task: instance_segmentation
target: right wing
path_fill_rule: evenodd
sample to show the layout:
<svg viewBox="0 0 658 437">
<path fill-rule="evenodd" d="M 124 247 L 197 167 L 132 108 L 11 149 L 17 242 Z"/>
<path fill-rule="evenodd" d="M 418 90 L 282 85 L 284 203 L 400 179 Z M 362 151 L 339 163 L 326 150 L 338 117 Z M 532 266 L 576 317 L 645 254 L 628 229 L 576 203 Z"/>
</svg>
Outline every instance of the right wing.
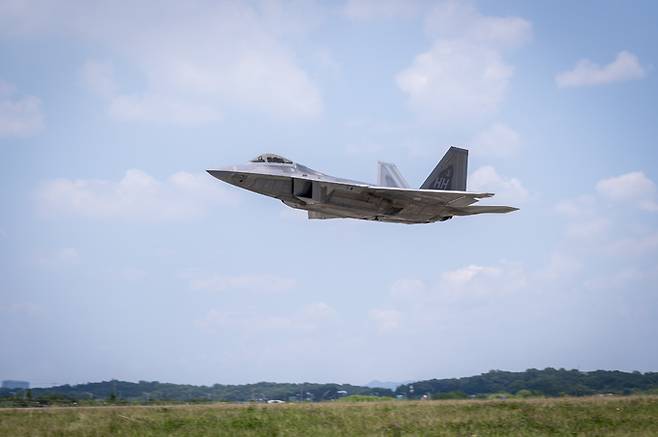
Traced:
<svg viewBox="0 0 658 437">
<path fill-rule="evenodd" d="M 360 195 L 365 199 L 375 197 L 388 200 L 392 202 L 398 201 L 404 203 L 417 203 L 429 206 L 441 206 L 462 207 L 473 204 L 482 198 L 487 198 L 493 196 L 493 193 L 480 193 L 460 191 L 445 190 L 415 189 L 394 187 L 372 186 L 364 184 L 339 182 L 335 181 L 318 181 L 320 189 L 328 194 L 332 192 L 342 192 Z"/>
</svg>

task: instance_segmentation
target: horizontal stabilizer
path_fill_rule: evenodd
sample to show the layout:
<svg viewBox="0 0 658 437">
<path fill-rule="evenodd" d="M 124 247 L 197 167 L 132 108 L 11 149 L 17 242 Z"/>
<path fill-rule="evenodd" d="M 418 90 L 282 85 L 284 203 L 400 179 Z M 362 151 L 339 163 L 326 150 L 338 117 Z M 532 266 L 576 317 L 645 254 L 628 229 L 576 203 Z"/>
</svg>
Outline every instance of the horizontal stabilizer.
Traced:
<svg viewBox="0 0 658 437">
<path fill-rule="evenodd" d="M 344 217 L 333 215 L 318 212 L 314 211 L 308 211 L 308 219 L 327 219 L 344 218 Z"/>
<path fill-rule="evenodd" d="M 478 205 L 474 206 L 456 207 L 450 208 L 451 214 L 459 216 L 473 215 L 487 213 L 507 213 L 519 210 L 517 208 L 506 206 L 500 206 Z"/>
</svg>

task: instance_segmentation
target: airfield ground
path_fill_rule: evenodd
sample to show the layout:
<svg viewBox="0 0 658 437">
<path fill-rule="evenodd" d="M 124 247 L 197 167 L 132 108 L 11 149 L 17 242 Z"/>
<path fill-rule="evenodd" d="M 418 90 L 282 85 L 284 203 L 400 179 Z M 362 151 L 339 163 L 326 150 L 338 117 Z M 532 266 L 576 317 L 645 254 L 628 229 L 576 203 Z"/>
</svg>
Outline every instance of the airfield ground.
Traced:
<svg viewBox="0 0 658 437">
<path fill-rule="evenodd" d="M 560 398 L 519 400 L 401 401 L 346 403 L 335 402 L 326 403 L 265 405 L 261 404 L 223 404 L 156 406 L 56 407 L 36 409 L 0 409 L 0 436 L 99 436 L 103 435 L 152 436 L 171 435 L 182 436 L 205 435 L 228 436 L 295 436 L 421 435 L 425 436 L 454 435 L 472 436 L 585 435 L 645 436 L 658 435 L 658 396 L 630 396 L 620 397 Z"/>
</svg>

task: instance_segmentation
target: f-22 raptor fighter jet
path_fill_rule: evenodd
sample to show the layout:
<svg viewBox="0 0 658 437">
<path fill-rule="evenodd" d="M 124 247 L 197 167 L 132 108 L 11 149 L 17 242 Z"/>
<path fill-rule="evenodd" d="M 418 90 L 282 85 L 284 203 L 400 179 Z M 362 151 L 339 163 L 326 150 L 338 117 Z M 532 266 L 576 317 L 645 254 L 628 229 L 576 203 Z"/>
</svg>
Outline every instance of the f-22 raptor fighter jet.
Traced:
<svg viewBox="0 0 658 437">
<path fill-rule="evenodd" d="M 241 188 L 279 199 L 285 204 L 293 208 L 307 210 L 309 219 L 323 219 L 346 218 L 410 224 L 444 221 L 453 217 L 489 213 L 508 213 L 518 209 L 506 206 L 473 206 L 479 199 L 491 197 L 493 193 L 466 192 L 468 151 L 461 148 L 451 147 L 419 189 L 411 189 L 394 164 L 379 162 L 378 183 L 374 185 L 327 175 L 275 154 L 262 154 L 247 164 L 206 171 L 216 178 Z"/>
</svg>

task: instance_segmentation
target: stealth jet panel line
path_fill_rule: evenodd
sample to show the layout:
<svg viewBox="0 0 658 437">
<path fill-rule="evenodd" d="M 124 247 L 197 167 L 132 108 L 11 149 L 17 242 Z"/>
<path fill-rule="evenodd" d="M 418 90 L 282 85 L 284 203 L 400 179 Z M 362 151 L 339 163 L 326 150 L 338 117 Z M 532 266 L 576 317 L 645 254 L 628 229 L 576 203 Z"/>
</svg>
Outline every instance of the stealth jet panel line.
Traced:
<svg viewBox="0 0 658 437">
<path fill-rule="evenodd" d="M 451 146 L 447 152 L 419 189 L 411 189 L 394 164 L 379 162 L 378 185 L 330 176 L 275 154 L 262 154 L 246 164 L 219 169 L 206 170 L 215 178 L 244 189 L 279 199 L 290 207 L 307 211 L 309 219 L 353 218 L 357 219 L 410 224 L 444 221 L 453 217 L 489 213 L 508 213 L 518 209 L 510 206 L 473 206 L 479 199 L 491 197 L 493 193 L 466 192 L 468 150 Z"/>
</svg>

